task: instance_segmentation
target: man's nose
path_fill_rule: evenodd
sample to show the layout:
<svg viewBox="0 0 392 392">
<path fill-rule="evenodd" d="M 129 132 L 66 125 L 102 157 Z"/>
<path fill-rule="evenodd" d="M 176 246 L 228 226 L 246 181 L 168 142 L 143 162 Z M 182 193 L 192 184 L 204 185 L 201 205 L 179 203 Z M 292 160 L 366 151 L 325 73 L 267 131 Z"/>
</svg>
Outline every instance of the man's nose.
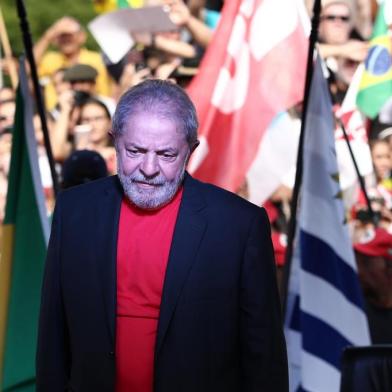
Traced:
<svg viewBox="0 0 392 392">
<path fill-rule="evenodd" d="M 144 175 L 146 177 L 154 177 L 158 175 L 160 170 L 159 168 L 157 156 L 154 154 L 146 154 L 143 158 L 143 160 L 140 166 L 140 170 Z"/>
</svg>

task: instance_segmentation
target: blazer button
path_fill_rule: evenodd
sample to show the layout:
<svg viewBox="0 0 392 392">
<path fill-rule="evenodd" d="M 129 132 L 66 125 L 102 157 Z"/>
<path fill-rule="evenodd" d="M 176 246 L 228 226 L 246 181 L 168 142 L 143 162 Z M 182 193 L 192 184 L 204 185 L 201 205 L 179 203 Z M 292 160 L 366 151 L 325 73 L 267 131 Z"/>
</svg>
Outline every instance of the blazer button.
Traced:
<svg viewBox="0 0 392 392">
<path fill-rule="evenodd" d="M 114 352 L 112 351 L 110 351 L 109 354 L 110 357 L 114 357 Z"/>
</svg>

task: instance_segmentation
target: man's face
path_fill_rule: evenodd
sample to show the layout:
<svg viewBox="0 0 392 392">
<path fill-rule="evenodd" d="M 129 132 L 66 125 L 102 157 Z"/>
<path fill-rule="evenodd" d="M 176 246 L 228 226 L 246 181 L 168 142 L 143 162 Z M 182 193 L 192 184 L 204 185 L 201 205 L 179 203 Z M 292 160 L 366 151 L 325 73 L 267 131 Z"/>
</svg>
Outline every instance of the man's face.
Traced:
<svg viewBox="0 0 392 392">
<path fill-rule="evenodd" d="M 172 199 L 182 182 L 186 165 L 191 152 L 183 131 L 177 127 L 176 123 L 172 120 L 153 113 L 140 112 L 128 118 L 123 134 L 118 136 L 116 140 L 116 147 L 118 163 L 118 174 L 125 193 L 130 200 L 137 206 L 144 209 L 156 209 L 166 204 Z"/>
<path fill-rule="evenodd" d="M 4 131 L 4 129 L 10 128 L 13 126 L 14 120 L 15 108 L 16 106 L 14 101 L 10 101 L 6 102 L 0 103 L 0 133 Z"/>
<path fill-rule="evenodd" d="M 77 31 L 70 33 L 72 32 L 63 33 L 57 36 L 56 43 L 60 51 L 65 55 L 72 55 L 78 52 L 80 48 L 84 42 L 84 33 L 81 31 Z"/>
<path fill-rule="evenodd" d="M 357 261 L 359 278 L 366 294 L 370 296 L 375 300 L 379 300 L 385 297 L 391 298 L 392 290 L 392 261 L 388 259 L 388 260 L 382 257 L 371 256 L 367 256 L 357 253 Z"/>
<path fill-rule="evenodd" d="M 350 34 L 352 27 L 352 25 L 349 7 L 347 5 L 338 3 L 334 3 L 324 8 L 322 12 L 319 32 L 320 38 L 324 43 L 331 44 L 341 44 L 346 43 L 349 39 Z"/>
<path fill-rule="evenodd" d="M 376 175 L 379 180 L 382 180 L 388 178 L 392 169 L 391 161 L 392 161 L 390 148 L 387 142 L 383 142 L 379 141 L 372 147 L 371 151 L 373 163 L 375 170 Z"/>
<path fill-rule="evenodd" d="M 92 94 L 95 92 L 95 82 L 93 81 L 74 81 L 70 83 L 71 85 L 71 89 L 75 91 L 79 91 L 87 93 Z"/>
</svg>

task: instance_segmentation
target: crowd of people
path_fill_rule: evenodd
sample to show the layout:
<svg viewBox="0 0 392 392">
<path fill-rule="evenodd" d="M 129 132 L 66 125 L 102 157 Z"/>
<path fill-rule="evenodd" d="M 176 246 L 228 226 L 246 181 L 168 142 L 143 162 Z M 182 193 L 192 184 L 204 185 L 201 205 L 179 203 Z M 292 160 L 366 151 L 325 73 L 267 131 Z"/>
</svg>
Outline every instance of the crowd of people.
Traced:
<svg viewBox="0 0 392 392">
<path fill-rule="evenodd" d="M 224 0 L 162 0 L 144 2 L 153 4 L 162 3 L 170 6 L 170 18 L 179 27 L 175 32 L 134 34 L 135 45 L 119 63 L 113 64 L 101 53 L 89 50 L 85 47 L 87 31 L 76 19 L 66 16 L 53 23 L 34 45 L 34 53 L 47 111 L 47 121 L 56 168 L 64 188 L 116 173 L 115 151 L 110 133 L 112 116 L 120 96 L 129 88 L 148 78 L 171 79 L 185 88 L 198 71 L 198 66 L 219 22 Z M 361 279 L 367 304 L 373 343 L 392 343 L 392 109 L 388 102 L 375 120 L 364 119 L 375 173 L 365 180 L 373 214 L 369 211 L 364 192 L 358 187 L 347 214 L 351 229 Z M 338 111 L 357 68 L 366 58 L 373 26 L 379 4 L 377 0 L 322 0 L 318 48 L 328 70 L 328 80 L 333 101 Z M 15 90 L 4 86 L 0 88 L 0 213 L 1 220 L 4 212 L 15 105 Z M 291 189 L 282 184 L 265 204 L 272 226 L 272 234 L 278 271 L 284 266 L 287 228 L 290 212 Z M 49 214 L 53 204 L 53 192 L 49 166 L 45 150 L 39 117 L 35 114 L 34 121 L 38 145 L 43 186 L 47 197 Z M 304 0 L 311 16 L 313 0 Z"/>
</svg>

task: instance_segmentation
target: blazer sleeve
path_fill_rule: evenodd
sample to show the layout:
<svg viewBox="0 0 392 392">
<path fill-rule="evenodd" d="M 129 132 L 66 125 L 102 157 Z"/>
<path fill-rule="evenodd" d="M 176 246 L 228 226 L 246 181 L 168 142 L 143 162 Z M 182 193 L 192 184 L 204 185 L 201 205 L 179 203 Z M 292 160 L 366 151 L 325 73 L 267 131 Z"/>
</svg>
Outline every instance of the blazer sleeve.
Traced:
<svg viewBox="0 0 392 392">
<path fill-rule="evenodd" d="M 244 255 L 241 274 L 240 309 L 241 368 L 241 392 L 255 392 L 265 391 L 284 392 L 288 391 L 288 374 L 287 357 L 281 315 L 281 310 L 277 286 L 274 258 L 269 221 L 264 209 L 259 209 L 250 228 Z"/>
<path fill-rule="evenodd" d="M 38 335 L 36 362 L 36 387 L 38 392 L 55 391 L 62 391 L 66 390 L 69 377 L 70 358 L 67 331 L 61 286 L 61 258 L 60 249 L 61 227 L 61 194 L 57 201 L 52 223 L 51 232 L 47 254 L 41 298 L 41 304 Z"/>
</svg>

